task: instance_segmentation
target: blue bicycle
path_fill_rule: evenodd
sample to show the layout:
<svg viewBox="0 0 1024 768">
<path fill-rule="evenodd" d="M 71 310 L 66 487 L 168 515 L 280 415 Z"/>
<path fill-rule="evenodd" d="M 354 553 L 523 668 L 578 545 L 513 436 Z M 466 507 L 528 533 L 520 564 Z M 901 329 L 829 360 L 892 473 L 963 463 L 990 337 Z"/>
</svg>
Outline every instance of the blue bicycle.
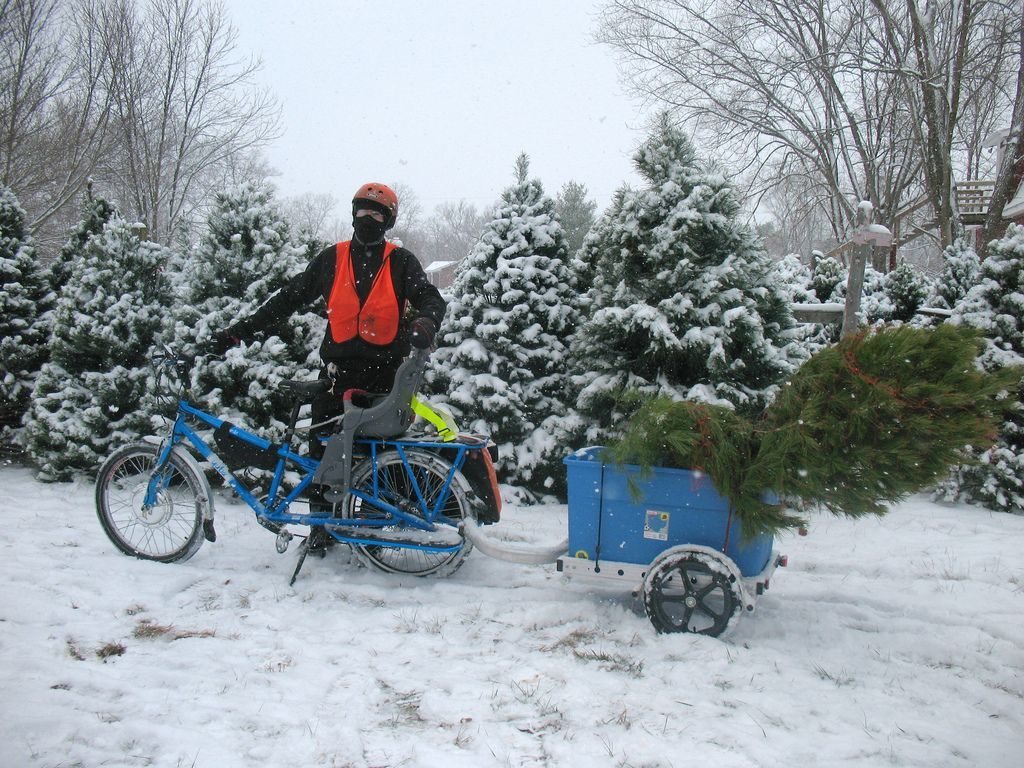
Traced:
<svg viewBox="0 0 1024 768">
<path fill-rule="evenodd" d="M 107 536 L 120 551 L 139 558 L 164 562 L 181 562 L 193 556 L 205 541 L 215 541 L 214 498 L 201 462 L 205 462 L 255 512 L 258 522 L 277 536 L 277 552 L 284 553 L 295 536 L 302 539 L 300 556 L 292 577 L 293 583 L 308 552 L 322 552 L 333 541 L 349 544 L 361 562 L 388 572 L 424 576 L 448 575 L 461 565 L 473 546 L 459 527 L 463 520 L 485 525 L 499 521 L 500 499 L 493 464 L 493 444 L 484 436 L 459 434 L 416 396 L 429 353 L 418 349 L 399 368 L 392 391 L 378 396 L 352 390 L 345 394 L 345 413 L 333 419 L 321 461 L 299 454 L 292 444 L 301 407 L 330 386 L 329 380 L 284 382 L 283 386 L 295 399 L 284 440 L 277 444 L 201 410 L 190 400 L 189 383 L 193 360 L 167 350 L 153 359 L 160 371 L 178 384 L 176 416 L 170 431 L 162 440 L 129 445 L 114 452 L 99 470 L 96 489 L 97 515 Z M 248 467 L 262 469 L 270 484 L 243 483 L 237 474 Z M 308 502 L 310 486 L 315 483 L 326 489 L 319 504 Z M 416 415 L 424 416 L 433 427 L 411 432 Z M 294 532 L 289 525 L 310 526 L 308 535 Z M 211 430 L 215 448 L 207 441 Z"/>
</svg>

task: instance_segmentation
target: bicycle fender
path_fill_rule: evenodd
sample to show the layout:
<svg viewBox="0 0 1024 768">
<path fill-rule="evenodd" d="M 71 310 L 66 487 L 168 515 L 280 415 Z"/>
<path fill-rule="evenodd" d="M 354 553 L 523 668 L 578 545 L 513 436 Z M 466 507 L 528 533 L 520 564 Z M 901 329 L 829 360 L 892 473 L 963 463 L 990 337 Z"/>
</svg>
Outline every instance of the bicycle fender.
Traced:
<svg viewBox="0 0 1024 768">
<path fill-rule="evenodd" d="M 175 445 L 172 449 L 171 454 L 183 463 L 189 466 L 200 480 L 202 487 L 202 496 L 197 500 L 201 507 L 202 516 L 204 523 L 204 533 L 209 541 L 215 540 L 215 533 L 213 532 L 214 508 L 212 493 L 206 476 L 199 463 L 190 451 L 179 445 Z"/>
</svg>

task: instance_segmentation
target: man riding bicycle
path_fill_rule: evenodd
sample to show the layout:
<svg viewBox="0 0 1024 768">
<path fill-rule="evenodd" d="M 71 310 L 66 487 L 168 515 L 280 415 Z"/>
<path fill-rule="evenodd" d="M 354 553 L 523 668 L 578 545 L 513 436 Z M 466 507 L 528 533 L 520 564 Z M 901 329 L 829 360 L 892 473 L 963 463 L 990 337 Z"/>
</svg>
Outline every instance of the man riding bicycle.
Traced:
<svg viewBox="0 0 1024 768">
<path fill-rule="evenodd" d="M 323 366 L 321 377 L 333 380 L 332 389 L 312 402 L 314 425 L 343 411 L 343 392 L 352 387 L 380 393 L 391 388 L 397 368 L 410 352 L 410 342 L 420 347 L 430 346 L 447 306 L 436 287 L 430 284 L 418 260 L 410 251 L 386 241 L 385 234 L 397 221 L 398 199 L 394 191 L 384 184 L 368 183 L 359 187 L 352 200 L 354 238 L 322 249 L 303 272 L 286 283 L 251 315 L 217 334 L 221 350 L 266 331 L 322 296 L 326 302 L 328 322 L 320 349 Z M 311 454 L 317 459 L 323 450 L 316 435 L 311 435 Z M 407 302 L 419 313 L 411 322 L 402 322 Z"/>
<path fill-rule="evenodd" d="M 352 199 L 354 239 L 326 247 L 309 263 L 305 271 L 287 282 L 250 316 L 219 332 L 214 340 L 219 351 L 273 328 L 277 324 L 322 296 L 326 303 L 328 323 L 320 349 L 323 366 L 320 377 L 332 380 L 332 388 L 312 401 L 312 421 L 315 426 L 343 412 L 343 393 L 350 388 L 382 393 L 391 389 L 399 365 L 409 354 L 411 344 L 423 349 L 431 345 L 447 306 L 437 288 L 431 284 L 414 254 L 385 240 L 385 233 L 396 224 L 399 198 L 389 186 L 373 182 L 362 185 Z M 320 439 L 325 429 L 311 430 L 309 448 L 311 457 L 320 459 L 324 450 Z M 407 303 L 417 311 L 411 322 L 406 316 Z M 311 491 L 311 506 L 319 505 L 318 490 Z"/>
</svg>

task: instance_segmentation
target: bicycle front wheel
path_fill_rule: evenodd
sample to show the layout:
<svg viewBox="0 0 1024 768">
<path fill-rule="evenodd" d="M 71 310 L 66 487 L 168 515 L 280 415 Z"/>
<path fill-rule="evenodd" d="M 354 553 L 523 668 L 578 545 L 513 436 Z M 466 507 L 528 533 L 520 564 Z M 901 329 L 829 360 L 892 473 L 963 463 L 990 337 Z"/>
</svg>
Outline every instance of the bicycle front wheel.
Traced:
<svg viewBox="0 0 1024 768">
<path fill-rule="evenodd" d="M 425 510 L 433 510 L 440 503 L 439 514 L 433 524 L 457 527 L 460 521 L 470 517 L 468 485 L 460 473 L 455 473 L 446 488 L 452 465 L 435 453 L 413 449 L 404 451 L 406 462 L 397 451 L 387 451 L 377 456 L 376 462 L 368 459 L 354 468 L 351 486 L 369 495 L 377 494 L 379 498 L 421 519 L 426 519 Z M 458 540 L 462 543 L 453 551 L 436 552 L 409 546 L 352 545 L 357 557 L 361 562 L 387 572 L 420 576 L 445 576 L 455 571 L 472 549 L 472 544 L 459 533 Z M 341 512 L 344 518 L 371 518 L 385 514 L 368 502 L 349 494 Z M 389 532 L 409 527 L 401 525 L 374 530 L 383 538 L 387 538 Z"/>
<path fill-rule="evenodd" d="M 161 471 L 164 477 L 154 505 L 148 508 L 144 504 L 147 489 L 159 456 L 159 448 L 155 445 L 140 443 L 119 449 L 107 459 L 98 473 L 96 492 L 97 514 L 104 531 L 113 544 L 124 553 L 138 558 L 163 562 L 175 562 L 187 560 L 195 554 L 203 543 L 203 504 L 205 500 L 205 483 L 191 466 L 173 453 Z"/>
</svg>

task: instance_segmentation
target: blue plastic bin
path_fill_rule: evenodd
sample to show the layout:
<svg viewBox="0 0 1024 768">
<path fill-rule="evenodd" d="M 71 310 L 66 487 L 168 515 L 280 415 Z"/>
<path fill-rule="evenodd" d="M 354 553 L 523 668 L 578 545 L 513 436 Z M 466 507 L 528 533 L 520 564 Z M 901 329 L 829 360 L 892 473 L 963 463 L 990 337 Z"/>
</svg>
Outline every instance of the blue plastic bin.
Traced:
<svg viewBox="0 0 1024 768">
<path fill-rule="evenodd" d="M 717 492 L 709 478 L 702 473 L 671 468 L 653 468 L 649 476 L 641 479 L 639 467 L 628 465 L 624 467 L 602 464 L 599 447 L 592 447 L 567 456 L 569 557 L 637 564 L 650 564 L 664 549 L 683 544 L 703 545 L 723 552 L 735 562 L 743 576 L 755 576 L 763 570 L 772 554 L 773 536 L 765 534 L 744 540 L 740 523 L 730 512 L 730 503 Z M 629 477 L 633 478 L 643 494 L 635 501 L 629 487 Z"/>
</svg>

